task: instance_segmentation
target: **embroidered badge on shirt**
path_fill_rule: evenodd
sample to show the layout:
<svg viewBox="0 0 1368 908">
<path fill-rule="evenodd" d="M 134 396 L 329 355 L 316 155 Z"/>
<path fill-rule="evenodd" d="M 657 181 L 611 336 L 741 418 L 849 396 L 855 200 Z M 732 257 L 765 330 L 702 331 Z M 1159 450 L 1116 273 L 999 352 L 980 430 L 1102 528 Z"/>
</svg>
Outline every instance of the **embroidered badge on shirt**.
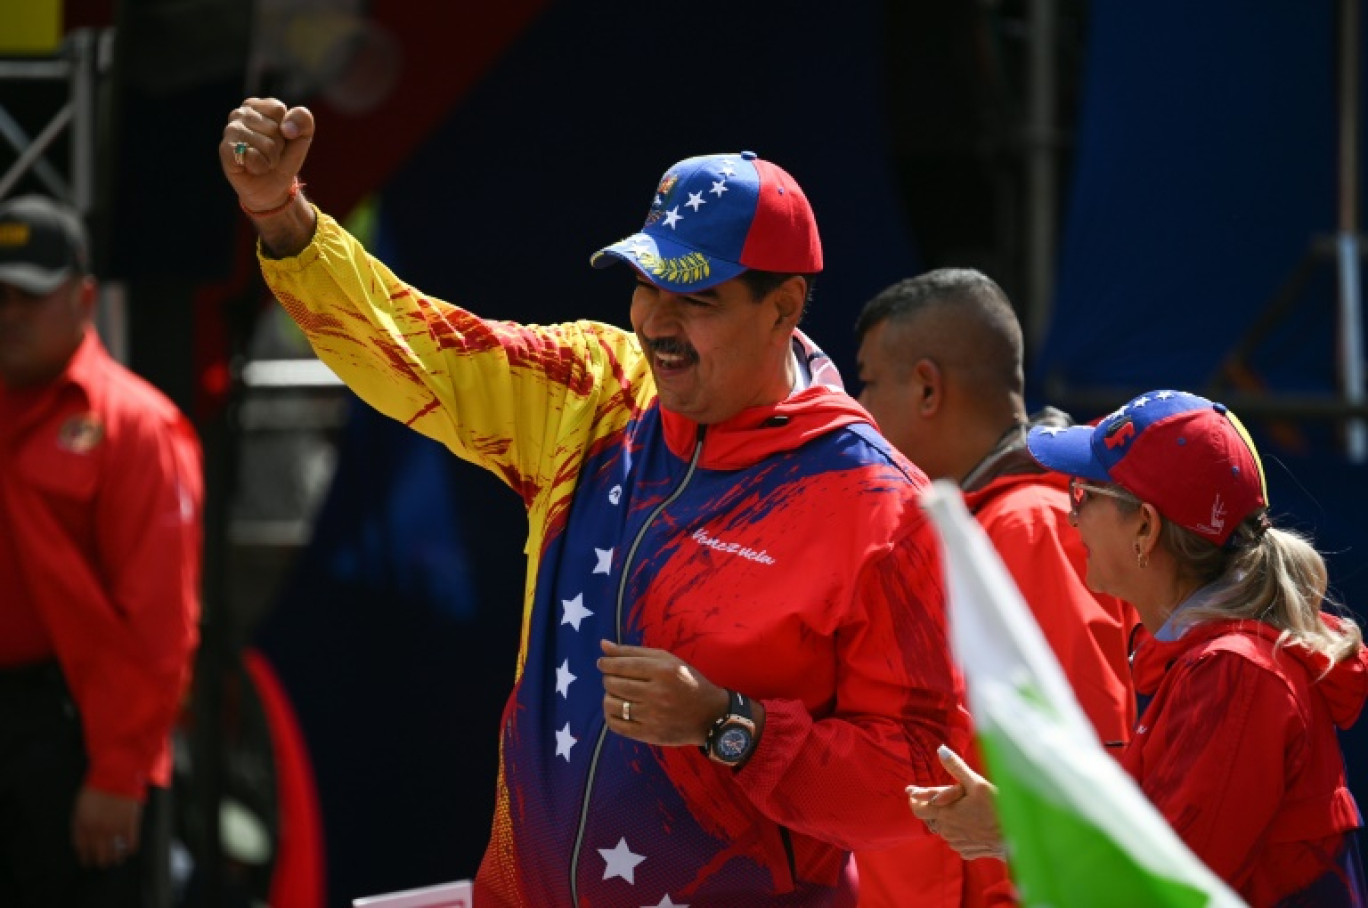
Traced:
<svg viewBox="0 0 1368 908">
<path fill-rule="evenodd" d="M 87 454 L 94 450 L 104 439 L 104 425 L 98 416 L 92 413 L 87 413 L 71 417 L 61 427 L 58 434 L 58 446 L 63 450 L 78 454 Z"/>
</svg>

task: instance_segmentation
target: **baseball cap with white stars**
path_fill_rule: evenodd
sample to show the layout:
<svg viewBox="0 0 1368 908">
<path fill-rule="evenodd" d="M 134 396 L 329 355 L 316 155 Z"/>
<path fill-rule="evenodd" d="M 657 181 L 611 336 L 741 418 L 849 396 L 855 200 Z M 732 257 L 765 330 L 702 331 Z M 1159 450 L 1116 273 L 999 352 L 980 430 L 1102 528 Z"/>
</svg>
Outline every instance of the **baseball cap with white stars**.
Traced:
<svg viewBox="0 0 1368 908">
<path fill-rule="evenodd" d="M 1112 482 L 1156 508 L 1167 519 L 1223 546 L 1243 521 L 1269 504 L 1265 476 L 1256 446 L 1238 418 L 1222 404 L 1185 392 L 1161 389 L 1140 395 L 1092 425 L 1033 428 L 1026 439 L 1029 452 L 1046 469 L 1097 481 Z"/>
<path fill-rule="evenodd" d="M 600 269 L 624 260 L 658 286 L 678 292 L 701 291 L 751 270 L 791 274 L 814 274 L 823 270 L 822 252 L 815 216 L 803 191 L 785 170 L 747 150 L 737 154 L 717 154 L 690 158 L 673 165 L 660 179 L 642 230 L 593 254 L 591 264 Z"/>
</svg>

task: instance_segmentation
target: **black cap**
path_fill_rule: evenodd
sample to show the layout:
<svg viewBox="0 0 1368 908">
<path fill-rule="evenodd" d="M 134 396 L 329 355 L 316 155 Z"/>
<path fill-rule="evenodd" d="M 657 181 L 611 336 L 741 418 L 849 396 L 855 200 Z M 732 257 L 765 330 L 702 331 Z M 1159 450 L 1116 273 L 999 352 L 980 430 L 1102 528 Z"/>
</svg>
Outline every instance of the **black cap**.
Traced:
<svg viewBox="0 0 1368 908">
<path fill-rule="evenodd" d="M 88 245 L 82 219 L 73 208 L 44 196 L 28 195 L 0 201 L 0 283 L 11 285 L 38 296 L 50 293 L 72 276 L 89 272 Z"/>
</svg>

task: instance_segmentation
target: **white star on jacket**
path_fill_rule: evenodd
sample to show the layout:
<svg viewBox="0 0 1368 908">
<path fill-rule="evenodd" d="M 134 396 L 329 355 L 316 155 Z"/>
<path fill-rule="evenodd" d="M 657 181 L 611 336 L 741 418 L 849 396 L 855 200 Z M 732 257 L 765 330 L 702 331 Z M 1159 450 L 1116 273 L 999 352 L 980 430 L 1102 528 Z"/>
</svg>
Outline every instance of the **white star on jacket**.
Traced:
<svg viewBox="0 0 1368 908">
<path fill-rule="evenodd" d="M 561 624 L 570 623 L 576 631 L 580 631 L 580 626 L 582 619 L 595 613 L 583 606 L 583 594 L 577 594 L 572 600 L 562 600 L 564 612 Z"/>
<path fill-rule="evenodd" d="M 606 862 L 603 878 L 605 881 L 614 877 L 620 877 L 624 879 L 630 884 L 635 885 L 634 872 L 636 866 L 646 860 L 645 856 L 633 853 L 628 846 L 623 836 L 613 849 L 596 849 Z"/>
<path fill-rule="evenodd" d="M 572 747 L 576 744 L 578 739 L 573 736 L 570 732 L 570 725 L 568 721 L 563 728 L 555 733 L 556 737 L 556 755 L 561 756 L 568 762 L 570 762 L 570 752 Z"/>
<path fill-rule="evenodd" d="M 689 908 L 689 904 L 679 904 L 673 903 L 669 895 L 667 893 L 658 904 L 651 906 L 641 906 L 641 908 Z"/>
<path fill-rule="evenodd" d="M 611 565 L 614 549 L 602 549 L 594 548 L 595 553 L 598 560 L 592 574 L 610 574 L 611 570 Z"/>
<path fill-rule="evenodd" d="M 570 684 L 577 680 L 577 676 L 571 673 L 569 669 L 569 660 L 568 656 L 557 670 L 557 677 L 556 686 L 557 692 L 567 699 Z"/>
</svg>

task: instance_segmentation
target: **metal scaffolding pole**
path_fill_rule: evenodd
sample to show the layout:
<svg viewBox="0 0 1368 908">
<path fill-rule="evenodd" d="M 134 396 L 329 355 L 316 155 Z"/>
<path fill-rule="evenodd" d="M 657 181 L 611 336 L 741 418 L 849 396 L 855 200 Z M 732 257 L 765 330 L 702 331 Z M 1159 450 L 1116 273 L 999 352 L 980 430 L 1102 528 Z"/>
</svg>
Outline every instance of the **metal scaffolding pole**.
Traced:
<svg viewBox="0 0 1368 908">
<path fill-rule="evenodd" d="M 95 33 L 87 28 L 72 33 L 70 37 L 71 76 L 70 95 L 73 114 L 71 130 L 71 202 L 80 211 L 88 216 L 93 210 L 95 198 L 96 96 L 95 83 L 97 72 L 96 59 L 99 48 Z"/>
<path fill-rule="evenodd" d="M 1339 191 L 1337 246 L 1340 384 L 1344 401 L 1352 407 L 1365 401 L 1363 325 L 1361 314 L 1360 241 L 1358 230 L 1359 83 L 1361 10 L 1359 0 L 1340 0 L 1339 7 L 1338 165 Z M 1368 457 L 1368 431 L 1362 417 L 1352 417 L 1345 422 L 1345 442 L 1348 461 L 1362 464 Z"/>
<path fill-rule="evenodd" d="M 67 98 L 36 136 L 30 138 L 14 117 L 0 106 L 0 136 L 19 154 L 0 178 L 0 199 L 6 198 L 30 170 L 53 195 L 70 203 L 84 215 L 89 216 L 95 203 L 96 83 L 101 68 L 99 35 L 90 29 L 73 31 L 65 41 L 58 56 L 46 59 L 20 60 L 0 60 L 0 81 L 65 81 L 68 85 Z M 69 171 L 65 178 L 44 156 L 64 130 L 69 130 L 70 148 Z"/>
</svg>

